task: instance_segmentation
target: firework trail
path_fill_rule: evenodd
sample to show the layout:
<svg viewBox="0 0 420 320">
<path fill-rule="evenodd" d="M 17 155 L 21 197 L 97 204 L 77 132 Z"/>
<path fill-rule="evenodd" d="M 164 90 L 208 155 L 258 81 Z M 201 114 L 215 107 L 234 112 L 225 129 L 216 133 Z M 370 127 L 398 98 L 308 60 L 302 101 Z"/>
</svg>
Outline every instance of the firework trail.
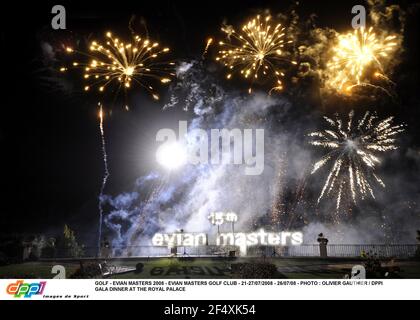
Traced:
<svg viewBox="0 0 420 320">
<path fill-rule="evenodd" d="M 161 196 L 165 188 L 168 184 L 169 180 L 169 174 L 164 176 L 160 177 L 158 181 L 153 185 L 150 193 L 149 193 L 144 201 L 144 205 L 142 211 L 138 216 L 136 223 L 134 223 L 135 228 L 132 230 L 128 240 L 128 245 L 135 248 L 144 232 L 148 225 L 146 220 L 149 216 L 150 211 L 154 211 L 155 204 Z M 129 252 L 130 255 L 134 252 Z"/>
<path fill-rule="evenodd" d="M 352 32 L 338 35 L 338 43 L 332 48 L 333 52 L 333 56 L 327 63 L 327 87 L 334 88 L 339 92 L 346 93 L 350 93 L 353 88 L 357 86 L 370 86 L 387 91 L 381 87 L 371 83 L 372 79 L 384 80 L 388 83 L 392 83 L 385 73 L 383 64 L 389 62 L 392 58 L 392 54 L 396 51 L 399 40 L 396 35 L 385 36 L 384 38 L 377 36 L 372 26 L 368 30 L 362 27 Z"/>
<path fill-rule="evenodd" d="M 260 79 L 264 80 L 275 78 L 275 86 L 270 90 L 283 90 L 283 85 L 281 79 L 285 74 L 281 69 L 280 64 L 285 62 L 297 64 L 295 61 L 290 61 L 287 57 L 288 53 L 284 46 L 293 42 L 292 40 L 287 40 L 285 29 L 280 23 L 271 25 L 271 17 L 267 15 L 264 19 L 258 15 L 243 26 L 240 32 L 236 32 L 233 28 L 222 27 L 222 31 L 227 34 L 227 42 L 220 41 L 219 44 L 221 48 L 216 59 L 229 69 L 226 78 L 231 79 L 233 73 L 239 69 L 240 75 L 252 82 L 248 92 L 252 93 L 252 83 Z"/>
<path fill-rule="evenodd" d="M 212 44 L 213 42 L 213 38 L 208 38 L 207 42 L 206 40 L 206 45 L 202 55 L 202 59 L 204 59 L 207 54 L 208 50 Z"/>
<path fill-rule="evenodd" d="M 144 89 L 151 94 L 154 99 L 158 101 L 159 97 L 151 83 L 155 81 L 165 84 L 170 82 L 170 76 L 175 75 L 171 72 L 174 67 L 174 63 L 158 61 L 160 56 L 169 52 L 170 48 L 165 48 L 161 49 L 158 43 L 146 38 L 142 39 L 139 35 L 133 35 L 131 42 L 126 43 L 118 38 L 113 36 L 111 32 L 106 32 L 105 42 L 91 41 L 88 52 L 77 51 L 70 47 L 66 47 L 66 52 L 70 54 L 77 53 L 84 57 L 83 61 L 75 61 L 71 64 L 73 68 L 79 68 L 83 70 L 83 79 L 88 83 L 83 87 L 86 92 L 90 91 L 93 87 L 97 88 L 100 94 L 109 90 L 118 94 L 123 88 L 126 93 L 134 84 Z M 100 110 L 99 110 L 101 142 L 104 166 L 104 174 L 100 191 L 98 207 L 99 211 L 98 252 L 99 257 L 100 251 L 102 234 L 104 190 L 110 174 L 109 172 L 104 131 L 104 112 L 102 104 L 98 103 Z M 65 73 L 69 68 L 61 66 L 60 71 Z M 128 105 L 124 106 L 128 111 Z"/>
<path fill-rule="evenodd" d="M 382 162 L 377 154 L 397 149 L 395 136 L 404 131 L 403 125 L 393 125 L 393 116 L 383 120 L 378 120 L 377 114 L 370 114 L 368 111 L 358 122 L 354 118 L 354 111 L 350 111 L 347 123 L 345 122 L 336 115 L 335 119 L 323 117 L 330 127 L 325 130 L 308 134 L 314 139 L 309 144 L 327 149 L 328 153 L 320 160 L 314 164 L 311 175 L 330 163 L 333 163 L 319 197 L 318 202 L 324 197 L 334 193 L 336 197 L 336 210 L 338 212 L 345 197 L 350 196 L 353 203 L 356 203 L 358 198 L 364 199 L 369 196 L 375 198 L 371 181 L 376 181 L 380 186 L 385 187 L 384 183 L 381 179 L 375 172 L 376 166 Z"/>
<path fill-rule="evenodd" d="M 100 121 L 99 124 L 101 139 L 102 150 L 104 167 L 104 173 L 101 187 L 99 197 L 98 210 L 99 208 L 99 219 L 98 242 L 98 256 L 100 256 L 101 244 L 102 233 L 103 213 L 103 205 L 104 191 L 110 174 L 109 172 L 107 156 L 106 148 L 106 144 L 104 132 L 103 120 L 104 118 L 102 104 L 99 104 L 100 109 L 99 112 L 99 117 Z"/>
<path fill-rule="evenodd" d="M 274 227 L 279 227 L 283 221 L 283 219 L 285 215 L 285 205 L 283 201 L 284 195 L 284 190 L 283 186 L 285 182 L 284 183 L 283 177 L 285 173 L 283 167 L 284 169 L 284 165 L 282 165 L 277 173 L 275 189 L 276 189 L 276 195 L 273 200 L 274 200 L 271 207 L 270 214 L 271 222 Z"/>
<path fill-rule="evenodd" d="M 82 62 L 74 61 L 72 65 L 76 68 L 82 68 L 84 72 L 83 77 L 88 83 L 84 87 L 84 91 L 89 91 L 93 87 L 97 87 L 99 92 L 103 92 L 108 89 L 118 92 L 120 89 L 128 90 L 134 83 L 143 88 L 150 93 L 155 100 L 160 99 L 151 83 L 153 81 L 159 81 L 164 84 L 171 82 L 170 76 L 173 76 L 172 70 L 175 63 L 160 62 L 158 58 L 162 55 L 169 52 L 169 48 L 160 49 L 159 44 L 147 38 L 143 39 L 137 35 L 134 36 L 131 42 L 126 43 L 118 38 L 113 36 L 111 32 L 107 32 L 104 44 L 96 41 L 92 41 L 89 48 L 89 52 L 76 51 L 70 47 L 66 48 L 67 53 L 71 53 L 76 52 L 89 59 L 87 62 Z M 68 69 L 63 66 L 60 70 L 64 72 Z"/>
<path fill-rule="evenodd" d="M 284 187 L 280 189 L 278 193 L 275 197 L 272 205 L 270 214 L 271 220 L 272 225 L 277 227 L 281 226 L 287 229 L 295 226 L 296 221 L 300 216 L 298 212 L 299 207 L 305 204 L 305 195 L 307 184 L 307 175 L 298 181 L 295 190 L 290 194 L 286 195 Z M 279 174 L 279 178 L 280 177 L 283 173 Z"/>
<path fill-rule="evenodd" d="M 286 229 L 290 229 L 295 224 L 297 219 L 303 217 L 298 212 L 298 208 L 301 206 L 306 204 L 306 202 L 304 198 L 307 186 L 308 180 L 307 175 L 306 175 L 301 179 L 299 180 L 297 184 L 296 189 L 294 192 L 293 199 L 290 206 L 289 213 L 289 219 L 286 225 Z"/>
</svg>

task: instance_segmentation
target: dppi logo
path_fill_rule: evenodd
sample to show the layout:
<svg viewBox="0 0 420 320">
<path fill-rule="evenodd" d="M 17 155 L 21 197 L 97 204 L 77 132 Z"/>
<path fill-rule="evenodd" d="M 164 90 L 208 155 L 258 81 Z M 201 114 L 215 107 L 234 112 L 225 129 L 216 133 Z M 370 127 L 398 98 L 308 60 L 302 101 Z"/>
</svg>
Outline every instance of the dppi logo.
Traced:
<svg viewBox="0 0 420 320">
<path fill-rule="evenodd" d="M 24 283 L 23 280 L 19 280 L 15 283 L 12 283 L 8 285 L 6 290 L 8 294 L 13 295 L 18 298 L 23 296 L 25 298 L 31 298 L 33 294 L 34 295 L 38 295 L 42 294 L 44 290 L 46 285 L 46 281 L 42 281 L 37 283 Z"/>
</svg>

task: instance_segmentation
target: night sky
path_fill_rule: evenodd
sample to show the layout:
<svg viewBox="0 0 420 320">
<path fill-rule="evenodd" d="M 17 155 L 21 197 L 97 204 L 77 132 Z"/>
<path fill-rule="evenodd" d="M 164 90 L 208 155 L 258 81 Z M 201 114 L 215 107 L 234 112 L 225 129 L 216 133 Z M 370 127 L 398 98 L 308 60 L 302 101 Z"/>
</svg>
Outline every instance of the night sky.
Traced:
<svg viewBox="0 0 420 320">
<path fill-rule="evenodd" d="M 70 77 L 56 81 L 46 67 L 41 46 L 44 40 L 54 44 L 73 42 L 90 36 L 100 38 L 104 31 L 111 29 L 116 33 L 128 32 L 128 23 L 132 17 L 136 30 L 143 31 L 141 21 L 145 21 L 149 35 L 170 47 L 173 59 L 188 59 L 200 57 L 207 38 L 221 36 L 219 28 L 225 18 L 232 23 L 238 22 L 262 9 L 270 9 L 272 13 L 280 12 L 292 5 L 293 1 L 252 1 L 248 0 L 232 1 L 122 1 L 112 2 L 101 1 L 99 6 L 92 1 L 62 2 L 67 11 L 67 31 L 55 31 L 50 28 L 51 9 L 57 2 L 43 1 L 36 4 L 14 5 L 3 12 L 1 22 L 1 58 L 3 74 L 2 95 L 2 110 L 0 118 L 1 186 L 0 233 L 35 233 L 60 231 L 64 223 L 77 226 L 82 230 L 91 230 L 86 226 L 95 226 L 97 217 L 97 199 L 103 172 L 96 104 L 95 98 L 81 92 L 81 84 Z M 111 195 L 127 188 L 139 177 L 154 167 L 155 134 L 158 129 L 172 125 L 180 119 L 188 119 L 189 115 L 179 110 L 161 111 L 162 102 L 155 102 L 146 93 L 137 92 L 130 94 L 131 111 L 127 112 L 119 108 L 113 108 L 112 120 L 106 122 L 106 128 L 111 177 L 107 190 Z M 412 7 L 409 1 L 393 2 L 411 10 L 407 14 L 403 59 L 398 74 L 404 75 L 398 85 L 399 100 L 395 105 L 394 114 L 409 127 L 405 144 L 418 150 L 420 138 L 419 122 L 420 118 L 419 61 L 419 8 Z M 361 1 L 324 1 L 302 0 L 297 8 L 301 18 L 307 18 L 312 13 L 316 14 L 315 22 L 321 27 L 330 27 L 339 31 L 348 29 L 351 18 L 351 7 Z M 166 89 L 160 87 L 159 91 L 164 102 Z M 228 84 L 241 89 L 242 84 Z M 61 90 L 59 85 L 65 85 L 67 90 Z"/>
</svg>

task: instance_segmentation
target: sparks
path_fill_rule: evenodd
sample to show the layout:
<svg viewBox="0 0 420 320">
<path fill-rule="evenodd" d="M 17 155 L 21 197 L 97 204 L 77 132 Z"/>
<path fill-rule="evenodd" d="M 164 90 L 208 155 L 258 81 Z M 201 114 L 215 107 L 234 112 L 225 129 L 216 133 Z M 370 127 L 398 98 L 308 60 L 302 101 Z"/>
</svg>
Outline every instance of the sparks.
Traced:
<svg viewBox="0 0 420 320">
<path fill-rule="evenodd" d="M 212 44 L 213 42 L 213 38 L 208 38 L 206 42 L 206 45 L 202 55 L 203 60 L 207 54 L 208 50 Z"/>
<path fill-rule="evenodd" d="M 344 197 L 348 194 L 355 204 L 358 197 L 364 199 L 369 196 L 375 198 L 371 181 L 376 181 L 381 187 L 385 187 L 384 183 L 374 171 L 381 162 L 378 154 L 397 149 L 396 140 L 396 135 L 404 131 L 403 125 L 393 125 L 393 116 L 381 121 L 377 121 L 378 118 L 376 114 L 365 113 L 364 117 L 357 121 L 354 118 L 354 112 L 351 111 L 346 123 L 336 115 L 335 119 L 324 117 L 328 124 L 329 128 L 325 130 L 308 134 L 313 139 L 310 144 L 329 150 L 325 156 L 314 164 L 311 174 L 315 173 L 328 164 L 332 162 L 332 166 L 320 194 L 318 200 L 318 204 L 323 197 L 336 193 L 336 207 L 338 212 Z"/>
<path fill-rule="evenodd" d="M 285 27 L 280 24 L 272 23 L 270 15 L 263 18 L 258 15 L 243 26 L 240 32 L 236 32 L 233 28 L 227 29 L 222 27 L 222 31 L 227 34 L 227 42 L 219 42 L 221 49 L 218 53 L 216 60 L 221 62 L 229 70 L 226 76 L 230 80 L 233 74 L 238 69 L 241 75 L 252 83 L 258 79 L 274 78 L 274 87 L 271 89 L 282 90 L 283 86 L 281 79 L 285 74 L 280 68 L 279 63 L 284 62 L 298 64 L 294 61 L 290 61 L 287 57 L 288 53 L 284 45 L 294 42 L 286 39 Z M 253 92 L 250 86 L 249 93 Z"/>
<path fill-rule="evenodd" d="M 170 52 L 169 48 L 160 48 L 159 44 L 148 39 L 143 39 L 139 36 L 134 36 L 132 42 L 126 43 L 118 38 L 113 36 L 111 32 L 107 32 L 103 44 L 96 41 L 92 41 L 89 47 L 89 52 L 81 52 L 69 47 L 66 50 L 68 54 L 78 53 L 89 59 L 87 62 L 74 61 L 72 65 L 76 68 L 80 68 L 84 71 L 83 78 L 88 82 L 84 87 L 84 91 L 89 91 L 94 86 L 99 92 L 103 92 L 107 90 L 118 91 L 121 89 L 128 90 L 134 83 L 145 89 L 154 97 L 158 96 L 151 84 L 152 80 L 157 80 L 163 83 L 168 83 L 171 79 L 167 76 L 173 76 L 172 70 L 175 63 L 159 62 L 159 57 L 164 54 Z M 67 67 L 62 67 L 60 71 L 66 71 Z"/>
<path fill-rule="evenodd" d="M 390 81 L 385 74 L 384 68 L 384 64 L 390 60 L 397 47 L 398 41 L 396 34 L 379 38 L 371 26 L 368 30 L 362 27 L 352 32 L 338 35 L 338 42 L 333 49 L 333 56 L 327 64 L 328 77 L 327 82 L 327 87 L 334 88 L 343 93 L 350 93 L 352 89 L 357 86 L 376 86 L 371 84 L 370 80 L 374 78 Z"/>
<path fill-rule="evenodd" d="M 102 233 L 103 211 L 104 213 L 103 207 L 104 193 L 108 179 L 110 174 L 108 166 L 108 158 L 106 149 L 106 145 L 104 127 L 103 122 L 104 124 L 104 114 L 102 104 L 99 104 L 99 126 L 101 138 L 101 143 L 103 159 L 104 167 L 104 173 L 100 191 L 99 198 L 98 206 L 99 212 L 99 216 L 98 239 L 98 256 L 100 256 L 100 246 L 102 237 Z"/>
</svg>

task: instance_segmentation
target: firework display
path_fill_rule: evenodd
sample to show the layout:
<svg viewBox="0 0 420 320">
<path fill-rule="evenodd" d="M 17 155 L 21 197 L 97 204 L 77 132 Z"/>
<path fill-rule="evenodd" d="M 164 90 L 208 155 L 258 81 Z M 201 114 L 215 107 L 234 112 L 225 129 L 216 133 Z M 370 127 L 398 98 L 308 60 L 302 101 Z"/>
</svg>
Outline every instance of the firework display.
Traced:
<svg viewBox="0 0 420 320">
<path fill-rule="evenodd" d="M 310 287 L 321 292 L 308 292 L 308 297 L 329 295 L 335 285 L 341 297 L 359 287 L 367 297 L 380 297 L 388 287 L 394 295 L 411 295 L 419 290 L 400 290 L 400 281 L 390 284 L 383 278 L 420 278 L 419 246 L 420 236 L 420 149 L 418 63 L 419 6 L 406 1 L 366 0 L 359 3 L 318 1 L 254 2 L 234 0 L 226 2 L 123 2 L 116 5 L 70 3 L 23 14 L 20 21 L 34 23 L 20 33 L 10 26 L 1 33 L 8 49 L 3 51 L 6 101 L 0 129 L 4 168 L 12 174 L 4 179 L 6 194 L 0 221 L 0 298 L 19 300 L 128 298 L 148 300 L 199 297 L 226 299 L 257 296 L 278 297 Z M 173 304 L 158 314 L 204 317 L 206 309 L 184 306 L 183 313 Z M 222 315 L 246 310 L 219 304 L 213 311 Z M 83 287 L 70 279 L 85 279 Z M 382 279 L 377 282 L 352 279 Z"/>
<path fill-rule="evenodd" d="M 159 44 L 148 39 L 144 39 L 137 35 L 133 37 L 132 42 L 125 42 L 117 37 L 113 36 L 111 32 L 106 32 L 106 39 L 104 43 L 92 41 L 89 48 L 89 52 L 80 52 L 70 47 L 65 48 L 68 53 L 77 52 L 90 59 L 88 62 L 73 61 L 72 67 L 79 67 L 84 71 L 83 78 L 89 83 L 84 86 L 84 90 L 88 91 L 95 87 L 100 92 L 107 90 L 113 90 L 118 91 L 122 89 L 128 90 L 133 84 L 137 85 L 146 90 L 152 95 L 154 99 L 158 100 L 159 96 L 151 83 L 154 79 L 164 84 L 169 83 L 174 64 L 166 62 L 160 61 L 160 56 L 171 51 L 166 47 L 161 49 Z M 62 67 L 60 71 L 66 71 L 67 67 Z"/>
<path fill-rule="evenodd" d="M 393 125 L 393 116 L 383 120 L 378 120 L 377 115 L 366 112 L 363 118 L 359 120 L 354 119 L 354 111 L 350 111 L 347 123 L 341 119 L 337 115 L 335 119 L 324 117 L 328 125 L 328 129 L 308 134 L 313 139 L 309 144 L 326 149 L 328 152 L 323 158 L 315 163 L 311 173 L 313 174 L 331 163 L 331 168 L 322 190 L 318 199 L 318 204 L 323 197 L 334 193 L 336 196 L 336 208 L 339 210 L 342 198 L 349 194 L 354 202 L 359 198 L 363 199 L 368 196 L 375 197 L 372 185 L 372 180 L 384 188 L 385 184 L 375 171 L 377 167 L 382 161 L 377 154 L 397 149 L 396 139 L 396 135 L 404 130 L 402 125 Z"/>
<path fill-rule="evenodd" d="M 143 39 L 137 35 L 133 36 L 132 42 L 126 43 L 118 38 L 113 36 L 111 32 L 107 32 L 104 44 L 96 41 L 92 41 L 89 48 L 89 53 L 77 51 L 70 47 L 66 47 L 66 52 L 70 54 L 75 52 L 80 54 L 85 57 L 91 59 L 87 62 L 74 61 L 71 65 L 75 68 L 80 68 L 84 71 L 83 78 L 88 83 L 84 87 L 84 91 L 90 91 L 92 87 L 97 89 L 99 93 L 109 90 L 118 93 L 121 89 L 128 90 L 134 84 L 148 91 L 155 100 L 159 100 L 159 96 L 150 82 L 154 80 L 160 81 L 163 85 L 171 81 L 168 76 L 173 76 L 173 69 L 174 63 L 164 62 L 160 61 L 160 56 L 170 51 L 170 48 L 160 48 L 159 43 L 153 42 L 149 39 Z M 102 103 L 99 102 L 100 109 L 99 113 L 100 123 L 101 143 L 104 166 L 104 174 L 99 196 L 99 204 L 98 202 L 99 213 L 98 251 L 100 250 L 100 246 L 102 234 L 103 214 L 103 201 L 104 193 L 109 176 L 109 172 L 106 149 L 106 143 L 103 124 L 104 114 Z M 68 71 L 65 66 L 59 70 L 63 72 Z M 128 111 L 128 105 L 124 106 Z"/>
<path fill-rule="evenodd" d="M 378 36 L 373 27 L 367 28 L 362 27 L 348 33 L 338 35 L 338 42 L 333 48 L 333 56 L 327 64 L 327 70 L 328 76 L 327 85 L 332 88 L 336 88 L 340 92 L 345 92 L 349 93 L 355 86 L 371 85 L 369 79 L 376 78 L 384 79 L 390 81 L 386 75 L 383 64 L 389 61 L 398 44 L 396 35 L 391 35 L 383 37 Z"/>
<path fill-rule="evenodd" d="M 283 85 L 281 79 L 284 75 L 280 63 L 285 61 L 293 64 L 297 63 L 288 59 L 286 53 L 286 46 L 294 41 L 287 39 L 286 28 L 272 20 L 271 16 L 262 17 L 258 15 L 244 25 L 238 32 L 231 28 L 222 28 L 222 30 L 227 36 L 227 41 L 219 41 L 220 48 L 216 60 L 221 62 L 229 71 L 226 76 L 230 80 L 235 72 L 239 72 L 242 77 L 248 80 L 252 83 L 261 78 L 275 79 L 275 83 L 272 89 L 279 90 L 283 90 Z M 252 92 L 252 84 L 248 91 Z"/>
</svg>

